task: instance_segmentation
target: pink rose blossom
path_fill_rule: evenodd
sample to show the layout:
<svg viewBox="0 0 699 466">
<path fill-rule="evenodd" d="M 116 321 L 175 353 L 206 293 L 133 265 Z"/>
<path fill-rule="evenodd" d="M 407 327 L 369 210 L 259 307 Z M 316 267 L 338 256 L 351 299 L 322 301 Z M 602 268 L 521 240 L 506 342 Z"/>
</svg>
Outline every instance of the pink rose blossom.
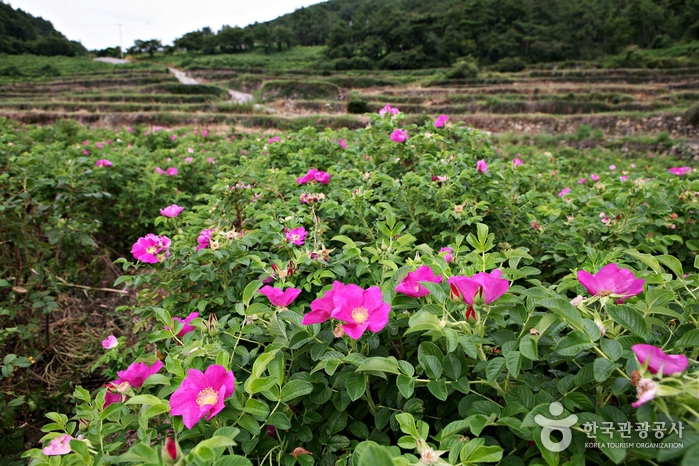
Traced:
<svg viewBox="0 0 699 466">
<path fill-rule="evenodd" d="M 281 138 L 279 137 L 273 137 L 268 139 L 268 144 L 272 144 L 276 143 L 281 142 Z"/>
<path fill-rule="evenodd" d="M 317 182 L 323 184 L 328 184 L 330 176 L 329 173 L 315 169 L 316 168 L 312 168 L 308 170 L 307 174 L 302 177 L 296 179 L 298 184 L 305 184 L 311 182 Z"/>
<path fill-rule="evenodd" d="M 440 115 L 436 120 L 434 123 L 434 127 L 436 128 L 440 128 L 444 126 L 448 121 L 450 116 L 446 115 Z"/>
<path fill-rule="evenodd" d="M 235 378 L 233 372 L 220 365 L 215 364 L 208 367 L 204 373 L 197 369 L 189 369 L 186 376 L 178 388 L 170 398 L 170 416 L 176 416 L 181 415 L 184 425 L 191 430 L 197 422 L 206 417 L 206 420 L 210 420 L 217 414 L 223 410 L 225 399 L 231 397 L 235 388 Z"/>
<path fill-rule="evenodd" d="M 178 337 L 182 337 L 186 334 L 196 329 L 197 328 L 190 324 L 191 321 L 199 317 L 199 312 L 191 312 L 184 320 L 179 317 L 172 317 L 172 321 L 181 323 L 183 326 L 181 330 L 175 335 Z M 169 326 L 164 326 L 165 330 L 170 330 Z"/>
<path fill-rule="evenodd" d="M 571 188 L 563 188 L 558 194 L 559 197 L 563 197 L 568 194 L 571 190 Z"/>
<path fill-rule="evenodd" d="M 611 165 L 610 164 L 609 169 L 612 171 L 616 170 L 616 166 L 615 165 Z"/>
<path fill-rule="evenodd" d="M 89 141 L 88 140 L 84 140 L 82 144 L 86 146 L 89 145 Z"/>
<path fill-rule="evenodd" d="M 479 171 L 482 173 L 486 173 L 488 169 L 488 166 L 485 160 L 479 160 L 477 163 L 476 167 L 478 171 Z"/>
<path fill-rule="evenodd" d="M 70 445 L 70 441 L 74 439 L 71 435 L 63 434 L 59 436 L 52 439 L 47 446 L 42 449 L 43 454 L 49 456 L 55 456 L 68 454 L 72 451 Z"/>
<path fill-rule="evenodd" d="M 332 313 L 335 308 L 334 299 L 335 293 L 343 289 L 346 285 L 336 280 L 333 284 L 332 289 L 325 292 L 323 296 L 312 301 L 310 306 L 311 311 L 303 316 L 302 325 L 309 325 L 317 323 L 322 323 L 328 320 L 332 317 Z"/>
<path fill-rule="evenodd" d="M 629 178 L 628 176 L 622 175 L 624 176 L 620 176 L 619 179 L 622 182 L 624 182 L 628 180 Z"/>
<path fill-rule="evenodd" d="M 470 305 L 474 305 L 477 298 L 481 300 L 486 304 L 490 304 L 508 291 L 510 285 L 508 280 L 500 278 L 503 272 L 497 269 L 489 273 L 481 272 L 476 274 L 471 277 L 465 276 L 454 276 L 447 280 L 451 288 L 452 298 L 460 298 Z"/>
<path fill-rule="evenodd" d="M 169 167 L 165 172 L 166 175 L 171 176 L 176 176 L 178 173 L 178 169 L 174 167 Z"/>
<path fill-rule="evenodd" d="M 396 115 L 401 112 L 396 108 L 392 108 L 387 102 L 386 106 L 379 111 L 379 115 L 383 117 L 387 114 L 392 115 L 390 116 Z"/>
<path fill-rule="evenodd" d="M 83 154 L 87 156 L 88 155 L 90 155 L 90 152 L 88 150 L 84 149 L 83 152 Z"/>
<path fill-rule="evenodd" d="M 209 247 L 212 233 L 215 231 L 211 229 L 206 229 L 201 231 L 197 239 L 198 245 L 195 250 L 198 251 Z"/>
<path fill-rule="evenodd" d="M 287 228 L 285 231 L 285 235 L 288 241 L 298 246 L 304 245 L 305 239 L 308 234 L 304 227 L 297 227 L 299 228 L 289 229 Z"/>
<path fill-rule="evenodd" d="M 117 347 L 118 346 L 118 342 L 115 336 L 113 335 L 109 335 L 106 339 L 101 342 L 102 346 L 106 349 L 112 349 Z"/>
<path fill-rule="evenodd" d="M 215 162 L 214 158 L 210 157 L 209 157 L 205 160 L 209 163 L 215 164 Z"/>
<path fill-rule="evenodd" d="M 191 157 L 187 157 L 184 159 L 186 163 L 191 163 L 193 160 L 193 158 Z"/>
<path fill-rule="evenodd" d="M 106 159 L 100 159 L 95 162 L 95 166 L 98 167 L 109 167 L 113 166 L 113 163 L 110 161 Z"/>
<path fill-rule="evenodd" d="M 136 388 L 140 388 L 146 379 L 157 372 L 163 367 L 163 363 L 159 360 L 150 365 L 144 362 L 140 362 L 132 363 L 126 370 L 116 372 L 119 377 L 115 383 L 117 384 L 124 382 L 128 382 L 131 387 Z"/>
<path fill-rule="evenodd" d="M 154 234 L 148 234 L 144 237 L 141 237 L 133 246 L 131 252 L 136 259 L 146 263 L 152 263 L 154 264 L 162 261 L 170 255 L 170 253 L 168 249 L 171 243 L 170 239 L 165 236 L 158 236 Z"/>
<path fill-rule="evenodd" d="M 688 166 L 685 166 L 681 167 L 675 167 L 668 169 L 669 174 L 670 173 L 678 176 L 682 176 L 688 173 L 690 173 L 694 170 L 690 167 Z"/>
<path fill-rule="evenodd" d="M 154 171 L 158 174 L 161 175 L 165 174 L 165 171 L 163 170 L 159 167 L 155 167 Z"/>
<path fill-rule="evenodd" d="M 266 296 L 273 305 L 279 307 L 285 307 L 291 304 L 303 290 L 294 288 L 289 288 L 284 291 L 280 289 L 269 286 L 263 286 L 258 292 Z"/>
<path fill-rule="evenodd" d="M 188 153 L 194 153 L 194 149 L 190 147 L 189 149 L 188 147 Z"/>
<path fill-rule="evenodd" d="M 184 207 L 179 206 L 175 204 L 173 204 L 163 209 L 160 209 L 160 214 L 166 217 L 173 218 L 178 216 L 184 209 Z"/>
<path fill-rule="evenodd" d="M 338 143 L 343 149 L 347 149 L 347 147 L 348 147 L 346 143 L 343 139 L 339 139 L 338 142 Z"/>
<path fill-rule="evenodd" d="M 397 130 L 394 130 L 390 137 L 392 141 L 397 143 L 401 143 L 405 142 L 408 138 L 408 134 L 407 130 L 399 129 L 395 129 Z"/>
<path fill-rule="evenodd" d="M 99 142 L 96 144 L 97 148 L 101 148 L 99 149 L 103 148 L 103 143 L 101 142 Z"/>
<path fill-rule="evenodd" d="M 436 276 L 430 267 L 424 265 L 419 267 L 413 272 L 408 273 L 408 274 L 396 288 L 396 292 L 399 292 L 411 297 L 416 298 L 422 297 L 429 294 L 429 290 L 419 283 L 423 282 L 442 283 L 442 278 L 441 274 Z"/>
<path fill-rule="evenodd" d="M 513 165 L 515 168 L 525 163 L 521 160 L 522 159 L 516 158 L 513 161 Z"/>
<path fill-rule="evenodd" d="M 171 135 L 170 139 L 171 141 L 175 141 L 177 139 L 177 135 L 173 134 L 174 135 Z"/>
<path fill-rule="evenodd" d="M 648 370 L 655 375 L 662 371 L 662 375 L 670 375 L 683 372 L 688 367 L 688 359 L 684 354 L 670 355 L 664 353 L 662 349 L 648 344 L 637 344 L 630 347 L 636 355 L 641 365 L 647 364 Z"/>
<path fill-rule="evenodd" d="M 601 269 L 597 274 L 593 275 L 588 272 L 580 269 L 577 274 L 578 280 L 587 290 L 592 295 L 603 297 L 612 295 L 620 302 L 643 292 L 644 279 L 636 279 L 632 271 L 624 268 L 620 269 L 616 263 L 610 263 Z"/>
<path fill-rule="evenodd" d="M 583 179 L 578 180 L 578 184 L 583 184 L 587 182 L 587 179 L 585 178 L 581 178 Z"/>
<path fill-rule="evenodd" d="M 591 173 L 590 178 L 593 181 L 597 181 L 599 180 L 599 176 L 596 174 L 592 174 Z"/>
<path fill-rule="evenodd" d="M 453 251 L 454 250 L 450 247 L 444 247 L 439 250 L 439 254 L 442 255 L 447 263 L 451 263 Z"/>
</svg>

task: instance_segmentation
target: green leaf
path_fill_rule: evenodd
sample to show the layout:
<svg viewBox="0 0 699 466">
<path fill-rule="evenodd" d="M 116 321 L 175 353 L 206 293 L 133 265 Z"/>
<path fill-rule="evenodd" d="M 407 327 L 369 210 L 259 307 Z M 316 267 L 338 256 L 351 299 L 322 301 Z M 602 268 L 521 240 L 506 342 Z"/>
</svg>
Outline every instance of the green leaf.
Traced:
<svg viewBox="0 0 699 466">
<path fill-rule="evenodd" d="M 358 373 L 354 373 L 349 375 L 345 382 L 345 386 L 352 401 L 356 401 L 363 396 L 366 390 L 366 374 Z"/>
<path fill-rule="evenodd" d="M 414 418 L 410 413 L 401 413 L 396 415 L 396 419 L 402 432 L 411 436 L 415 438 L 419 437 Z"/>
<path fill-rule="evenodd" d="M 502 357 L 498 357 L 489 361 L 486 370 L 486 377 L 489 382 L 495 381 L 502 372 L 506 364 L 506 359 Z"/>
<path fill-rule="evenodd" d="M 437 357 L 430 355 L 422 355 L 419 362 L 423 367 L 427 375 L 430 379 L 438 379 L 441 377 L 443 370 L 442 365 L 440 361 Z"/>
<path fill-rule="evenodd" d="M 252 462 L 248 458 L 238 455 L 233 455 L 231 456 L 225 456 L 218 459 L 214 464 L 214 466 L 252 466 Z"/>
<path fill-rule="evenodd" d="M 529 335 L 524 335 L 520 342 L 519 349 L 522 355 L 528 359 L 534 361 L 538 360 L 538 350 L 537 343 L 536 339 Z"/>
<path fill-rule="evenodd" d="M 427 387 L 432 394 L 437 398 L 442 401 L 446 401 L 448 394 L 448 392 L 445 379 L 440 379 L 438 380 L 431 380 L 427 383 Z"/>
<path fill-rule="evenodd" d="M 250 302 L 253 298 L 255 294 L 262 286 L 262 282 L 257 280 L 253 280 L 244 288 L 242 300 L 245 306 L 248 306 Z"/>
<path fill-rule="evenodd" d="M 400 374 L 400 370 L 397 363 L 394 358 L 372 357 L 366 359 L 355 369 L 360 372 L 367 371 L 386 378 L 384 373 Z"/>
<path fill-rule="evenodd" d="M 198 448 L 204 447 L 211 448 L 222 448 L 230 446 L 234 446 L 237 444 L 233 439 L 222 436 L 214 436 L 214 437 L 202 441 L 194 448 L 195 452 Z"/>
<path fill-rule="evenodd" d="M 282 402 L 286 403 L 294 399 L 308 394 L 313 391 L 313 385 L 309 382 L 298 380 L 293 380 L 286 383 L 282 388 L 280 397 Z"/>
<path fill-rule="evenodd" d="M 494 445 L 490 446 L 480 446 L 475 449 L 467 459 L 467 463 L 496 463 L 501 461 L 503 454 L 503 450 L 501 447 Z"/>
<path fill-rule="evenodd" d="M 682 279 L 683 274 L 684 274 L 681 262 L 676 258 L 672 256 L 668 255 L 663 255 L 655 257 L 658 261 L 670 269 L 677 277 L 677 278 Z"/>
<path fill-rule="evenodd" d="M 583 320 L 578 309 L 571 305 L 569 301 L 563 298 L 547 298 L 536 303 L 537 306 L 546 308 L 557 314 L 560 317 L 573 326 L 576 330 L 583 330 Z"/>
<path fill-rule="evenodd" d="M 594 343 L 590 341 L 589 337 L 584 333 L 575 331 L 560 340 L 555 350 L 559 354 L 565 357 L 572 357 L 585 350 L 594 347 Z"/>
<path fill-rule="evenodd" d="M 163 400 L 155 396 L 151 395 L 144 394 L 142 395 L 138 395 L 128 399 L 125 403 L 127 405 L 135 404 L 150 405 L 156 405 L 163 404 Z"/>
<path fill-rule="evenodd" d="M 619 305 L 615 306 L 607 306 L 607 311 L 610 316 L 616 323 L 620 324 L 623 328 L 628 329 L 635 334 L 645 339 L 648 337 L 649 333 L 647 325 L 642 316 L 631 307 L 623 305 Z"/>
<path fill-rule="evenodd" d="M 515 378 L 517 378 L 520 372 L 522 364 L 522 354 L 518 351 L 510 351 L 505 358 L 506 360 L 506 366 L 511 375 Z"/>
<path fill-rule="evenodd" d="M 361 455 L 357 464 L 357 466 L 396 466 L 389 449 L 384 446 L 380 446 L 372 442 Z"/>
<path fill-rule="evenodd" d="M 265 403 L 259 400 L 253 398 L 249 398 L 245 403 L 243 412 L 245 412 L 257 417 L 264 419 L 269 415 L 270 411 L 269 406 Z"/>
<path fill-rule="evenodd" d="M 699 346 L 699 329 L 693 329 L 681 336 L 674 344 L 674 348 L 691 347 L 695 347 Z"/>
<path fill-rule="evenodd" d="M 141 462 L 153 464 L 160 464 L 158 454 L 156 448 L 144 443 L 138 443 L 133 446 L 125 453 L 121 455 L 117 458 L 117 462 Z"/>
<path fill-rule="evenodd" d="M 543 435 L 548 435 L 546 434 L 542 434 L 542 428 L 538 427 L 535 431 L 533 436 L 536 444 L 542 456 L 549 466 L 557 466 L 560 461 L 560 454 L 557 452 L 553 452 L 544 446 L 541 439 Z"/>
<path fill-rule="evenodd" d="M 255 418 L 248 414 L 244 414 L 237 419 L 238 425 L 247 431 L 254 436 L 255 435 L 259 435 L 260 431 L 260 425 Z"/>
<path fill-rule="evenodd" d="M 278 350 L 274 350 L 272 351 L 266 352 L 257 357 L 257 358 L 253 364 L 252 372 L 254 377 L 259 378 L 267 368 L 269 364 L 275 357 Z"/>
<path fill-rule="evenodd" d="M 658 274 L 662 274 L 663 271 L 658 262 L 658 260 L 649 254 L 645 254 L 641 253 L 635 249 L 628 249 L 623 251 L 624 253 L 634 258 L 639 260 L 647 265 L 654 271 Z"/>
<path fill-rule="evenodd" d="M 288 417 L 285 413 L 281 412 L 274 412 L 267 420 L 267 424 L 272 425 L 281 430 L 287 430 L 291 428 L 291 423 Z"/>
<path fill-rule="evenodd" d="M 396 384 L 398 389 L 403 396 L 403 397 L 407 399 L 411 397 L 414 392 L 415 380 L 414 378 L 402 374 L 397 377 Z"/>
<path fill-rule="evenodd" d="M 599 383 L 606 381 L 614 370 L 616 366 L 609 359 L 603 358 L 596 358 L 593 364 L 595 380 Z"/>
<path fill-rule="evenodd" d="M 347 425 L 348 417 L 346 412 L 336 412 L 329 416 L 326 426 L 326 434 L 331 435 L 343 431 Z"/>
<path fill-rule="evenodd" d="M 604 353 L 613 361 L 618 360 L 621 356 L 623 352 L 623 349 L 621 344 L 615 340 L 604 338 L 600 340 L 600 345 Z"/>
</svg>

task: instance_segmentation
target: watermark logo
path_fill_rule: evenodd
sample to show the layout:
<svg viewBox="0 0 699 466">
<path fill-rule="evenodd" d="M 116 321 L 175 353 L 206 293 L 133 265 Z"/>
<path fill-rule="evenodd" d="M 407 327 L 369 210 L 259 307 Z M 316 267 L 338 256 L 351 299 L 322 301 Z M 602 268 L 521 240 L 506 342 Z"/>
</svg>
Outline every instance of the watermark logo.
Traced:
<svg viewBox="0 0 699 466">
<path fill-rule="evenodd" d="M 541 436 L 542 445 L 551 452 L 560 452 L 566 449 L 572 441 L 572 436 L 571 427 L 577 423 L 578 419 L 577 415 L 572 414 L 566 418 L 558 420 L 549 418 L 538 413 L 534 419 L 536 423 L 542 427 Z M 560 416 L 564 410 L 562 404 L 558 402 L 554 402 L 549 407 L 550 414 L 554 416 Z M 562 439 L 557 442 L 552 439 L 551 433 L 558 430 L 562 435 Z"/>
</svg>

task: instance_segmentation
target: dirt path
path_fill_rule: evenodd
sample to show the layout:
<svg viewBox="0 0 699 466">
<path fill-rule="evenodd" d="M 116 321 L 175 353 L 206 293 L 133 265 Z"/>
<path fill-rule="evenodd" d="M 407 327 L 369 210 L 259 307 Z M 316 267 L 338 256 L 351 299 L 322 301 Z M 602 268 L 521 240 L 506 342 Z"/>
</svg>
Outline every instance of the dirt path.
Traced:
<svg viewBox="0 0 699 466">
<path fill-rule="evenodd" d="M 195 85 L 200 83 L 197 79 L 187 76 L 185 72 L 174 68 L 168 68 L 171 73 L 178 79 L 180 83 L 187 85 Z M 228 90 L 232 101 L 240 103 L 244 103 L 253 102 L 254 98 L 251 94 L 249 94 L 229 89 Z"/>
<path fill-rule="evenodd" d="M 99 58 L 94 58 L 93 61 L 98 61 L 113 64 L 126 64 L 130 63 L 129 60 L 120 59 L 116 58 L 108 57 L 97 57 Z"/>
</svg>

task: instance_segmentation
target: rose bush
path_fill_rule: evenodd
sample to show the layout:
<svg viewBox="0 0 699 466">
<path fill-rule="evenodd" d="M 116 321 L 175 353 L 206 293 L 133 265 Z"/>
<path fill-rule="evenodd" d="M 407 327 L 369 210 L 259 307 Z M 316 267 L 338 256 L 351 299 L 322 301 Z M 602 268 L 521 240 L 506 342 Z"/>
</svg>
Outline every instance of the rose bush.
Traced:
<svg viewBox="0 0 699 466">
<path fill-rule="evenodd" d="M 122 383 L 92 392 L 77 387 L 75 414 L 50 413 L 43 445 L 26 453 L 32 464 L 304 464 L 530 464 L 572 464 L 641 461 L 679 461 L 697 453 L 699 392 L 696 358 L 699 345 L 697 258 L 699 230 L 695 228 L 699 183 L 694 172 L 668 173 L 665 160 L 636 168 L 642 161 L 604 159 L 597 163 L 531 152 L 505 157 L 479 131 L 450 125 L 407 125 L 400 111 L 389 106 L 364 129 L 351 133 L 306 129 L 274 140 L 250 138 L 231 144 L 218 139 L 210 187 L 188 201 L 164 197 L 152 205 L 149 230 L 133 231 L 132 244 L 143 238 L 169 238 L 152 252 L 115 261 L 126 273 L 115 285 L 139 289 L 136 332 L 143 343 L 131 363 L 163 368 L 136 385 Z M 672 448 L 585 447 L 587 442 L 618 442 L 625 424 L 664 423 L 657 443 L 683 445 Z M 538 416 L 561 418 L 576 415 L 570 446 L 556 453 L 544 445 Z M 176 219 L 158 216 L 158 208 L 173 202 L 187 207 Z M 662 371 L 663 363 L 683 354 L 689 360 L 683 371 Z M 310 185 L 296 182 L 310 172 L 328 174 Z M 405 129 L 411 137 L 398 145 L 390 139 L 396 129 Z M 178 179 L 154 174 L 150 168 L 142 175 L 159 183 Z M 594 169 L 599 179 L 595 184 L 575 182 Z M 161 139 L 169 148 L 187 139 Z M 155 264 L 136 260 L 158 253 Z M 563 407 L 555 417 L 550 407 L 556 401 Z M 310 186 L 318 196 L 302 201 Z M 632 430 L 629 443 L 645 439 Z M 281 301 L 284 290 L 299 290 Z"/>
</svg>

